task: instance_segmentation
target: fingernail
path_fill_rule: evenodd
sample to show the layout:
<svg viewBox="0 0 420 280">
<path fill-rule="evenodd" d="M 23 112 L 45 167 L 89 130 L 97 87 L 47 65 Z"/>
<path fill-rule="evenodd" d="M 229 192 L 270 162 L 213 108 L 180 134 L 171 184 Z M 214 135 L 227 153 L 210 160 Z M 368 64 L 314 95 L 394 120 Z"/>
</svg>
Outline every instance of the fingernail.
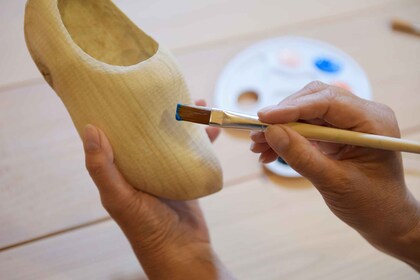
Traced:
<svg viewBox="0 0 420 280">
<path fill-rule="evenodd" d="M 289 137 L 287 133 L 282 127 L 273 125 L 267 128 L 265 132 L 266 137 L 267 141 L 272 148 L 278 153 L 283 151 L 288 148 L 289 144 Z"/>
<path fill-rule="evenodd" d="M 266 107 L 258 111 L 260 112 L 257 113 L 267 113 L 277 108 L 279 106 L 277 105 L 272 105 L 267 107 Z"/>
<path fill-rule="evenodd" d="M 99 150 L 101 146 L 100 147 L 100 142 L 98 130 L 92 125 L 88 125 L 85 127 L 84 134 L 84 147 L 87 152 L 95 152 Z"/>
</svg>

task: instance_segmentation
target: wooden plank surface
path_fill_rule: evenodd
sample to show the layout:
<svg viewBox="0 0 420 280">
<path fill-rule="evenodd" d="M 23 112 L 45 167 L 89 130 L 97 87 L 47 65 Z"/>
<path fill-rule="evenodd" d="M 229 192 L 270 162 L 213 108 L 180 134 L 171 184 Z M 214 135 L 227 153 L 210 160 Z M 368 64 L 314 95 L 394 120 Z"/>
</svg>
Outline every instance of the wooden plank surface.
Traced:
<svg viewBox="0 0 420 280">
<path fill-rule="evenodd" d="M 201 202 L 211 230 L 214 247 L 222 260 L 238 279 L 418 279 L 418 274 L 408 266 L 375 250 L 356 233 L 341 222 L 330 212 L 315 189 L 301 179 L 294 183 L 287 180 L 272 180 L 266 177 L 261 177 L 229 188 L 218 194 L 205 198 Z M 0 253 L 0 279 L 146 279 L 123 235 L 114 223 L 109 221 L 97 225 L 67 233 L 25 246 Z M 420 183 L 420 177 L 410 177 L 409 181 Z"/>
<path fill-rule="evenodd" d="M 61 102 L 41 79 L 26 50 L 22 29 L 24 0 L 0 2 L 0 59 L 3 63 L 0 67 L 0 219 L 5 226 L 0 228 L 0 248 L 22 242 L 30 243 L 0 253 L 0 279 L 145 279 L 123 236 L 112 221 L 82 227 L 108 217 L 100 205 L 96 191 L 84 169 L 81 143 Z M 417 37 L 390 31 L 389 20 L 393 17 L 418 19 L 420 4 L 418 0 L 294 1 L 251 0 L 239 1 L 141 1 L 115 0 L 117 4 L 138 24 L 161 42 L 175 51 L 190 86 L 193 97 L 211 100 L 215 83 L 224 66 L 237 52 L 262 39 L 285 35 L 299 35 L 327 41 L 349 53 L 364 67 L 371 81 L 375 99 L 394 108 L 403 130 L 410 138 L 420 140 L 420 122 L 417 117 L 420 100 L 417 96 L 419 87 L 420 41 Z M 256 156 L 248 152 L 249 142 L 244 134 L 225 132 L 215 145 L 216 151 L 222 162 L 226 184 L 231 186 L 215 196 L 204 199 L 203 204 L 212 232 L 215 247 L 226 264 L 241 279 L 418 279 L 417 275 L 405 265 L 375 251 L 355 233 L 332 216 L 318 195 L 305 180 L 290 180 L 269 176 L 261 177 L 262 171 Z M 404 160 L 408 185 L 420 199 L 419 156 L 406 154 Z M 56 235 L 37 242 L 30 242 L 33 238 L 56 233 Z M 60 232 L 79 226 L 83 228 L 64 233 Z"/>
<path fill-rule="evenodd" d="M 59 100 L 45 83 L 0 92 L 0 152 L 3 156 L 0 160 L 0 218 L 8 222 L 9 226 L 0 229 L 0 248 L 95 220 L 105 215 L 97 201 L 97 194 L 83 167 L 83 155 L 80 142 L 64 109 Z M 357 17 L 347 17 L 336 20 L 334 24 L 320 22 L 309 27 L 295 27 L 268 34 L 256 35 L 248 38 L 205 46 L 188 51 L 178 51 L 177 56 L 190 86 L 193 97 L 211 99 L 215 83 L 224 66 L 232 56 L 242 49 L 258 40 L 271 36 L 294 34 L 319 38 L 335 44 L 355 57 L 366 69 L 371 80 L 376 100 L 387 103 L 395 109 L 402 128 L 407 129 L 420 124 L 416 116 L 420 101 L 416 96 L 420 81 L 417 77 L 419 72 L 420 57 L 413 54 L 420 46 L 420 41 L 415 37 L 390 31 L 387 22 L 394 14 L 409 18 L 420 12 L 419 1 L 404 0 L 396 4 L 391 4 L 374 14 L 363 14 Z M 221 160 L 225 175 L 225 182 L 229 184 L 255 177 L 261 171 L 256 156 L 248 152 L 249 141 L 243 134 L 239 136 L 235 133 L 226 132 L 215 145 L 216 151 Z M 28 169 L 34 176 L 28 177 Z M 383 67 L 384 63 L 390 67 Z"/>
<path fill-rule="evenodd" d="M 81 141 L 63 104 L 46 83 L 20 88 L 0 93 L 0 169 L 0 220 L 6 223 L 8 227 L 0 227 L 0 248 L 67 228 L 90 222 L 106 215 L 98 201 L 97 191 L 84 167 L 84 156 Z M 257 156 L 248 151 L 248 140 L 243 140 L 243 145 L 236 146 L 237 139 L 233 135 L 225 134 L 218 140 L 217 154 L 221 161 L 224 171 L 225 187 L 243 177 L 248 178 L 260 173 L 260 169 Z M 238 160 L 243 163 L 238 171 L 237 166 Z"/>
<path fill-rule="evenodd" d="M 340 1 L 323 0 L 313 1 L 298 0 L 292 1 L 280 0 L 244 0 L 226 1 L 222 0 L 202 1 L 189 0 L 173 1 L 168 0 L 152 1 L 141 1 L 115 0 L 116 4 L 133 19 L 133 21 L 155 37 L 163 44 L 170 48 L 184 48 L 193 45 L 198 45 L 252 33 L 265 32 L 287 25 L 316 22 L 327 17 L 338 17 L 352 13 L 357 14 L 362 10 L 374 11 L 379 7 L 399 0 L 368 0 Z M 27 52 L 23 36 L 23 27 L 24 7 L 26 0 L 15 0 L 13 1 L 1 1 L 0 6 L 0 60 L 3 65 L 0 69 L 0 87 L 40 77 Z"/>
<path fill-rule="evenodd" d="M 8 226 L 0 226 L 0 248 L 71 226 L 87 222 L 104 216 L 105 212 L 98 203 L 91 203 L 97 199 L 97 192 L 84 167 L 84 159 L 81 142 L 62 103 L 49 88 L 47 84 L 43 83 L 35 86 L 27 87 L 0 93 L 0 202 L 0 220 Z"/>
<path fill-rule="evenodd" d="M 420 120 L 416 116 L 420 104 L 420 100 L 417 95 L 420 87 L 420 68 L 420 56 L 416 54 L 420 51 L 420 40 L 415 36 L 395 32 L 390 29 L 389 22 L 395 16 L 403 18 L 414 18 L 420 14 L 420 1 L 403 0 L 397 4 L 388 6 L 373 13 L 362 14 L 352 17 L 337 19 L 334 24 L 321 22 L 310 26 L 300 27 L 292 27 L 282 30 L 265 34 L 257 34 L 253 36 L 232 41 L 227 41 L 222 44 L 216 44 L 209 47 L 186 52 L 179 52 L 178 57 L 193 94 L 204 96 L 211 99 L 219 75 L 227 62 L 242 50 L 258 41 L 278 36 L 303 36 L 323 40 L 336 46 L 352 56 L 364 69 L 371 83 L 374 100 L 388 105 L 394 109 L 402 129 L 407 129 L 420 124 Z"/>
</svg>

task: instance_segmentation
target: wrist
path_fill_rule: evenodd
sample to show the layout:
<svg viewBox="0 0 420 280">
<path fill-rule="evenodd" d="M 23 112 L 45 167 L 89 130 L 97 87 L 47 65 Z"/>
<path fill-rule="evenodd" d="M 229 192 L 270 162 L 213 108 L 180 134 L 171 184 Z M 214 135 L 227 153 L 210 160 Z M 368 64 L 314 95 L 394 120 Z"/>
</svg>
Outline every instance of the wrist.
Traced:
<svg viewBox="0 0 420 280">
<path fill-rule="evenodd" d="M 210 243 L 198 243 L 179 248 L 173 247 L 162 248 L 157 251 L 148 253 L 143 250 L 134 250 L 144 270 L 150 279 L 169 279 L 173 280 L 180 279 L 232 279 L 227 271 L 211 247 Z"/>
<path fill-rule="evenodd" d="M 396 256 L 410 265 L 420 273 L 420 249 L 419 251 L 420 245 L 420 207 L 418 207 L 417 218 L 415 222 L 413 223 L 413 227 L 402 236 L 398 237 L 397 241 L 397 245 L 395 250 Z"/>
<path fill-rule="evenodd" d="M 378 249 L 405 262 L 420 272 L 420 250 L 417 248 L 420 248 L 420 204 L 413 198 L 411 201 L 411 211 L 405 210 L 406 216 L 396 223 L 391 235 L 378 235 L 374 236 L 370 235 L 365 235 L 366 239 L 374 246 Z"/>
</svg>

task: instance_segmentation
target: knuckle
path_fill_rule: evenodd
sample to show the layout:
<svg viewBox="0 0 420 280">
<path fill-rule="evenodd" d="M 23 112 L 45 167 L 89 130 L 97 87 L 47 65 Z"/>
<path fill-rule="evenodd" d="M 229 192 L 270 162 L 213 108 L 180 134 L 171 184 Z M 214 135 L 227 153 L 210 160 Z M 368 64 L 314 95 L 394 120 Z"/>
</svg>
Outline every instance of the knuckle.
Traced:
<svg viewBox="0 0 420 280">
<path fill-rule="evenodd" d="M 378 103 L 377 103 L 384 112 L 385 113 L 388 115 L 389 115 L 393 117 L 395 117 L 395 113 L 393 109 L 387 105 L 386 104 Z"/>
<path fill-rule="evenodd" d="M 366 122 L 365 126 L 367 127 L 369 132 L 381 135 L 391 136 L 395 137 L 399 137 L 400 133 L 397 119 L 394 111 L 388 106 L 384 104 L 366 100 L 365 102 L 366 114 L 365 118 Z"/>
<path fill-rule="evenodd" d="M 393 109 L 387 105 L 383 104 L 378 104 L 380 105 L 382 110 L 381 111 L 383 112 L 382 121 L 388 126 L 389 134 L 391 136 L 400 137 L 401 133 L 400 132 L 398 123 L 396 115 Z M 383 120 L 386 120 L 385 123 Z"/>
<path fill-rule="evenodd" d="M 321 94 L 321 99 L 325 100 L 328 103 L 332 105 L 333 105 L 337 102 L 338 102 L 340 97 L 338 93 L 331 87 L 326 87 Z"/>
<path fill-rule="evenodd" d="M 326 88 L 324 92 L 325 97 L 331 102 L 335 101 L 338 96 L 336 90 L 332 87 L 330 86 Z"/>
<path fill-rule="evenodd" d="M 329 103 L 333 105 L 344 104 L 352 104 L 356 101 L 355 98 L 359 98 L 358 97 L 347 91 L 341 88 L 334 86 L 329 86 L 324 90 L 323 94 L 326 99 Z"/>
<path fill-rule="evenodd" d="M 329 88 L 338 95 L 352 98 L 357 98 L 359 97 L 350 91 L 341 87 L 333 85 L 329 85 Z"/>
<path fill-rule="evenodd" d="M 315 91 L 323 89 L 327 87 L 327 86 L 329 86 L 324 83 L 318 80 L 316 80 L 311 82 L 305 86 L 305 89 L 307 89 L 311 91 Z"/>
</svg>

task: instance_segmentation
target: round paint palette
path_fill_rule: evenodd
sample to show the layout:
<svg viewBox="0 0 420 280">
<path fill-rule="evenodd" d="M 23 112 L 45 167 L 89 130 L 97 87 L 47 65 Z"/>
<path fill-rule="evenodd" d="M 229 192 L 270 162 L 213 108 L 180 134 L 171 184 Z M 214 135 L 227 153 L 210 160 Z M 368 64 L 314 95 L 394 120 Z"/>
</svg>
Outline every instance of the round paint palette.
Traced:
<svg viewBox="0 0 420 280">
<path fill-rule="evenodd" d="M 360 66 L 348 55 L 342 51 L 328 44 L 316 40 L 297 37 L 280 37 L 259 42 L 243 51 L 231 60 L 222 73 L 216 86 L 215 95 L 215 106 L 222 109 L 252 115 L 256 115 L 261 108 L 278 103 L 285 98 L 301 89 L 311 81 L 318 80 L 325 83 L 342 87 L 366 99 L 371 99 L 371 92 L 369 83 L 366 75 Z M 265 166 L 276 174 L 288 177 L 297 177 L 301 176 L 280 159 Z"/>
</svg>

